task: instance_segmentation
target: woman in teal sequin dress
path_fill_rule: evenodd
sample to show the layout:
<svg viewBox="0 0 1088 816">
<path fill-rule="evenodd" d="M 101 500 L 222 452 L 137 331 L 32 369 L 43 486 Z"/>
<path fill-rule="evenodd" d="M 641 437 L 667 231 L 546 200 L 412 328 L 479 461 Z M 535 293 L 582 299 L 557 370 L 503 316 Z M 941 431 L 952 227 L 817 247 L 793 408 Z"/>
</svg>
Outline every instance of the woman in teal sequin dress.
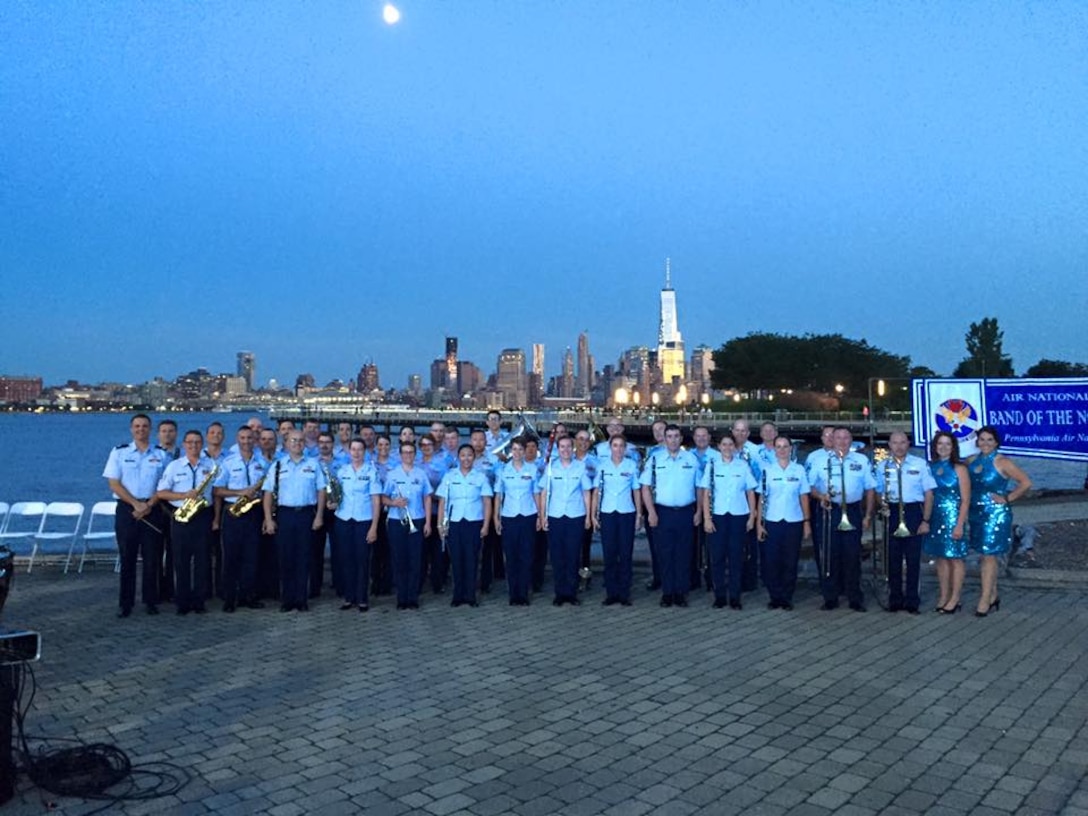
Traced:
<svg viewBox="0 0 1088 816">
<path fill-rule="evenodd" d="M 968 466 L 971 482 L 971 503 L 969 513 L 970 547 L 980 553 L 981 590 L 976 616 L 985 617 L 993 609 L 998 609 L 1000 604 L 997 586 L 997 556 L 1008 552 L 1011 544 L 1012 528 L 1011 503 L 1031 489 L 1031 480 L 1011 460 L 997 452 L 1000 442 L 1000 436 L 997 430 L 989 425 L 978 430 L 977 442 L 979 453 L 969 461 Z M 1010 481 L 1016 484 L 1009 490 Z"/>
<path fill-rule="evenodd" d="M 923 545 L 926 554 L 937 559 L 937 572 L 939 583 L 939 596 L 936 611 L 941 614 L 953 614 L 961 608 L 961 592 L 965 574 L 965 558 L 967 551 L 967 541 L 965 533 L 971 489 L 967 468 L 960 463 L 958 442 L 952 434 L 940 431 L 931 442 L 931 472 L 938 486 L 934 491 L 930 528 Z"/>
</svg>

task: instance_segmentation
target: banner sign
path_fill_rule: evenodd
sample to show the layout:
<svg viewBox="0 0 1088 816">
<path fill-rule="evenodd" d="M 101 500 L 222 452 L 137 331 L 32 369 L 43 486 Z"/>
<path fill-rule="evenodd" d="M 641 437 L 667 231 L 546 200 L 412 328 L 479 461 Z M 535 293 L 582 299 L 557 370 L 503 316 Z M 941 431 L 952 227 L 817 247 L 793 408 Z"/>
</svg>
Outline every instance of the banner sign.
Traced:
<svg viewBox="0 0 1088 816">
<path fill-rule="evenodd" d="M 1088 461 L 1088 378 L 1010 378 L 1006 379 L 919 379 L 913 381 L 913 416 L 914 444 L 925 447 L 937 432 L 946 431 L 958 438 L 961 456 L 970 456 L 977 452 L 976 439 L 978 427 L 990 425 L 998 430 L 1002 439 L 1001 452 L 1027 456 Z"/>
</svg>

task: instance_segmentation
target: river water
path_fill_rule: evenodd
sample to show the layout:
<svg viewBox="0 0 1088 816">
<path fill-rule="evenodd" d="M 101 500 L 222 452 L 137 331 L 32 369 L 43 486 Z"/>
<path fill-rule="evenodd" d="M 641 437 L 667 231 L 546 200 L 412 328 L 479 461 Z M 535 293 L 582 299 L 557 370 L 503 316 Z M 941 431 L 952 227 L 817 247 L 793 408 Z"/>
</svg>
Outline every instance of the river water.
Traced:
<svg viewBox="0 0 1088 816">
<path fill-rule="evenodd" d="M 111 448 L 131 440 L 128 430 L 129 416 L 115 413 L 47 414 L 1 413 L 0 432 L 5 455 L 0 470 L 0 501 L 78 501 L 88 505 L 111 497 L 102 472 Z M 1084 462 L 1016 457 L 1016 461 L 1028 474 L 1038 489 L 1074 489 L 1083 487 L 1086 466 Z M 233 443 L 236 430 L 252 413 L 193 413 L 170 416 L 178 421 L 179 439 L 190 429 L 204 430 L 210 422 L 217 420 L 225 425 L 227 445 Z M 152 439 L 154 443 L 156 422 L 167 415 L 152 415 Z"/>
</svg>

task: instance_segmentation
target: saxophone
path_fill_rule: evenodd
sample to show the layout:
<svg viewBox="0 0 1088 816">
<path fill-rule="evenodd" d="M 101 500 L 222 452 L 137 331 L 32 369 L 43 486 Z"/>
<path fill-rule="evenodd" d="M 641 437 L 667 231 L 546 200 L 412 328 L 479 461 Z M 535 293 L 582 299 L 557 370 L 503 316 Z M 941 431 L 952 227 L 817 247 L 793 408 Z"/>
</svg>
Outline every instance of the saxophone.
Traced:
<svg viewBox="0 0 1088 816">
<path fill-rule="evenodd" d="M 173 514 L 173 518 L 180 523 L 187 523 L 201 510 L 207 507 L 208 503 L 204 495 L 206 489 L 218 473 L 220 467 L 216 464 L 200 483 L 196 489 L 199 498 L 186 498 L 180 506 L 176 508 Z"/>
<path fill-rule="evenodd" d="M 261 488 L 268 474 L 267 469 L 265 474 L 254 484 L 254 495 L 250 496 L 242 496 L 235 502 L 229 506 L 228 511 L 234 517 L 240 517 L 249 512 L 252 508 L 261 503 L 262 499 Z"/>
</svg>

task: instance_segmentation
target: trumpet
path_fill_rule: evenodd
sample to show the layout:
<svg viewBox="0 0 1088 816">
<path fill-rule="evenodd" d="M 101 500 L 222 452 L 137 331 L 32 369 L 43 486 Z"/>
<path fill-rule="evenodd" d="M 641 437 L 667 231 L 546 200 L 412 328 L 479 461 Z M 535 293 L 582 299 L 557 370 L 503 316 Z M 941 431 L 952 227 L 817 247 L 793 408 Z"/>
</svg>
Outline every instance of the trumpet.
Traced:
<svg viewBox="0 0 1088 816">
<path fill-rule="evenodd" d="M 444 546 L 448 536 L 452 510 L 452 500 L 446 498 L 443 516 L 439 521 L 438 526 L 438 532 L 441 540 Z"/>
<path fill-rule="evenodd" d="M 417 532 L 417 528 L 411 516 L 408 505 L 408 498 L 403 492 L 402 488 L 398 485 L 397 491 L 400 498 L 405 498 L 406 504 L 402 511 L 401 523 L 408 528 L 409 534 L 414 534 Z"/>
<path fill-rule="evenodd" d="M 242 496 L 235 502 L 229 506 L 228 511 L 234 517 L 239 518 L 251 510 L 261 502 L 261 488 L 268 474 L 267 472 L 253 485 L 254 495 L 250 496 Z"/>
<path fill-rule="evenodd" d="M 200 511 L 209 505 L 203 493 L 219 472 L 219 468 L 216 464 L 195 489 L 198 494 L 197 498 L 186 498 L 181 505 L 176 508 L 173 514 L 173 518 L 180 523 L 187 523 Z"/>
</svg>

